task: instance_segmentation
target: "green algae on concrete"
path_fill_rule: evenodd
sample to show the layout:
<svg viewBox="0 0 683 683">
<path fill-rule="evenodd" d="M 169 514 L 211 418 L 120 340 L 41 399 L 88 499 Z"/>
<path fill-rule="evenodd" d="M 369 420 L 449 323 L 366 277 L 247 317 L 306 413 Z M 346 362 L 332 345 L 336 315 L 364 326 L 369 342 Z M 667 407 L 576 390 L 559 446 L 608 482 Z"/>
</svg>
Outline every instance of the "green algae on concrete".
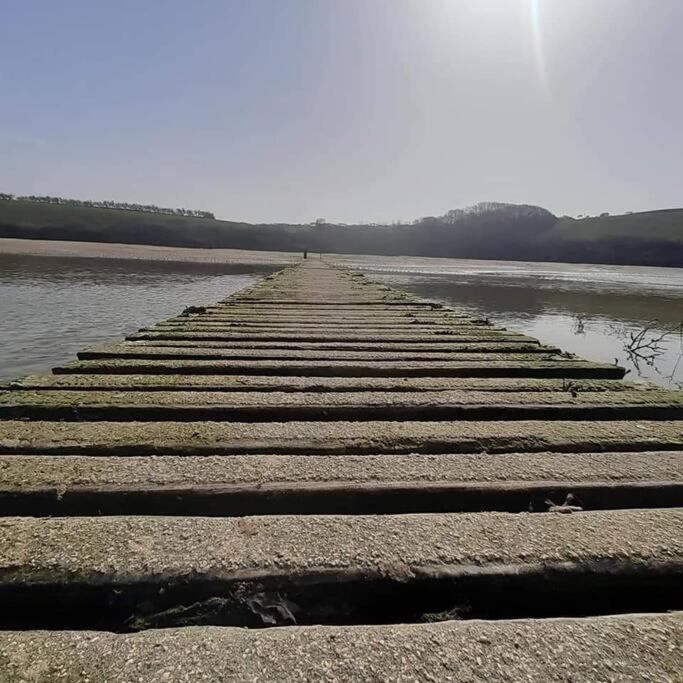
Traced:
<svg viewBox="0 0 683 683">
<path fill-rule="evenodd" d="M 382 361 L 306 360 L 256 360 L 252 359 L 228 360 L 222 359 L 210 360 L 202 359 L 190 360 L 118 358 L 76 361 L 53 369 L 54 374 L 101 374 L 105 373 L 124 374 L 253 374 L 287 376 L 352 377 L 537 377 L 571 379 L 620 379 L 624 371 L 616 366 L 569 359 L 543 360 L 544 355 L 532 355 L 531 360 L 511 360 L 509 355 L 501 354 L 499 359 L 436 361 L 406 361 L 386 360 Z"/>
<path fill-rule="evenodd" d="M 164 375 L 66 374 L 62 375 L 31 375 L 10 381 L 2 388 L 15 390 L 50 389 L 84 390 L 167 391 L 315 391 L 325 393 L 353 391 L 368 392 L 474 391 L 507 392 L 619 392 L 631 390 L 646 391 L 660 391 L 658 386 L 651 384 L 635 384 L 614 380 L 585 379 L 569 381 L 562 379 L 524 378 L 501 378 L 377 377 L 313 377 L 244 375 Z"/>
<path fill-rule="evenodd" d="M 237 407 L 327 407 L 331 409 L 357 406 L 371 410 L 378 407 L 397 408 L 420 407 L 438 409 L 449 407 L 471 407 L 488 406 L 492 407 L 529 406 L 590 406 L 605 407 L 640 406 L 683 407 L 683 393 L 663 390 L 642 391 L 624 390 L 604 396 L 603 392 L 535 391 L 516 392 L 472 391 L 453 390 L 412 392 L 331 392 L 283 392 L 273 391 L 262 394 L 257 392 L 183 391 L 64 391 L 48 389 L 36 390 L 16 390 L 0 392 L 0 407 L 41 406 L 57 406 L 76 407 L 89 405 L 112 406 L 166 406 L 179 408 L 190 407 L 198 408 L 215 406 L 228 408 Z"/>
<path fill-rule="evenodd" d="M 401 422 L 386 421 L 354 422 L 305 422 L 237 423 L 201 421 L 187 422 L 106 422 L 0 421 L 0 454 L 17 454 L 164 455 L 275 453 L 289 454 L 306 453 L 368 454 L 379 453 L 495 453 L 529 451 L 584 452 L 599 450 L 683 450 L 683 421 L 540 421 L 519 421 Z"/>
<path fill-rule="evenodd" d="M 114 344 L 88 348 L 78 353 L 78 359 L 125 358 L 136 358 L 200 359 L 207 358 L 212 359 L 231 358 L 257 359 L 327 360 L 331 354 L 326 350 L 308 349 L 229 349 L 193 347 L 180 348 L 159 346 L 145 346 L 133 344 Z M 437 350 L 423 351 L 370 351 L 336 350 L 333 357 L 340 360 L 383 361 L 393 360 L 411 362 L 425 361 L 472 360 L 485 360 L 490 358 L 492 362 L 503 360 L 513 360 L 526 361 L 535 360 L 540 353 L 548 356 L 559 353 L 557 349 L 530 344 L 502 344 L 482 347 L 463 345 L 462 350 L 445 352 Z"/>
<path fill-rule="evenodd" d="M 114 420 L 172 420 L 205 419 L 238 421 L 252 419 L 268 422 L 286 420 L 366 420 L 369 412 L 377 419 L 443 420 L 450 419 L 568 419 L 683 418 L 683 393 L 648 391 L 617 391 L 608 398 L 599 393 L 561 392 L 482 392 L 452 391 L 408 393 L 400 392 L 338 392 L 332 395 L 321 392 L 259 392 L 105 391 L 57 391 L 45 390 L 15 391 L 0 391 L 0 417 L 13 419 Z"/>
</svg>

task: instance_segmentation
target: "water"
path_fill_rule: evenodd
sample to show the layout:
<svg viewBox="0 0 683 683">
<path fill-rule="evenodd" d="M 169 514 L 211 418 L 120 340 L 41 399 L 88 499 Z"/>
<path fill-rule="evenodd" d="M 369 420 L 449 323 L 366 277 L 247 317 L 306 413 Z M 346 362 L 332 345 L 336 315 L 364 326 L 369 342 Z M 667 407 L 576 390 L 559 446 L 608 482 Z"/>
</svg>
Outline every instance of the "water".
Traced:
<svg viewBox="0 0 683 683">
<path fill-rule="evenodd" d="M 683 269 L 652 268 L 357 256 L 329 258 L 363 270 L 373 277 L 422 296 L 435 299 L 513 330 L 522 331 L 588 359 L 606 362 L 617 361 L 630 370 L 629 378 L 648 380 L 670 388 L 683 388 L 683 340 L 680 327 L 683 316 Z M 48 257 L 0 254 L 0 380 L 49 369 L 73 359 L 77 351 L 91 344 L 118 340 L 141 327 L 181 312 L 186 306 L 214 302 L 282 266 L 257 264 L 187 263 L 180 262 Z M 636 355 L 625 348 L 631 337 L 646 327 L 652 328 L 644 337 L 645 343 L 666 333 L 655 349 L 644 348 Z"/>
<path fill-rule="evenodd" d="M 179 313 L 187 306 L 213 302 L 249 285 L 278 268 L 255 264 L 247 265 L 213 264 L 103 259 L 61 258 L 0 254 L 0 379 L 7 379 L 31 373 L 48 371 L 51 367 L 73 360 L 77 351 L 95 343 L 117 341 L 141 327 Z"/>
<path fill-rule="evenodd" d="M 460 310 L 492 321 L 509 329 L 526 333 L 584 358 L 604 362 L 617 362 L 629 370 L 627 379 L 653 382 L 668 388 L 683 390 L 683 269 L 643 267 L 434 259 L 350 256 L 339 260 L 344 264 L 361 269 L 372 277 L 422 296 L 444 302 Z M 637 336 L 645 330 L 640 345 Z"/>
</svg>

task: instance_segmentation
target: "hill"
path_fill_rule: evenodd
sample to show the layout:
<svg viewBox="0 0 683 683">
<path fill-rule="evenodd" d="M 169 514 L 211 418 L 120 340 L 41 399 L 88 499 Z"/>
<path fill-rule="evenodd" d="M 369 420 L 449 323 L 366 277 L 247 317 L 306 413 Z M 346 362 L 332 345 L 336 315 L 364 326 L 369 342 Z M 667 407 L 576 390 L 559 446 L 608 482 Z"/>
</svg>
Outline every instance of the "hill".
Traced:
<svg viewBox="0 0 683 683">
<path fill-rule="evenodd" d="M 393 225 L 342 225 L 318 222 L 314 225 L 280 224 L 254 224 L 185 216 L 15 200 L 0 200 L 0 237 L 67 240 L 191 247 L 226 248 L 286 251 L 312 251 L 513 260 L 537 260 L 683 267 L 683 208 L 585 219 L 559 218 L 541 207 L 498 203 L 483 203 L 467 209 L 452 210 L 442 216 L 426 217 L 413 222 Z"/>
<path fill-rule="evenodd" d="M 670 209 L 611 216 L 589 217 L 581 219 L 561 218 L 543 238 L 554 252 L 566 254 L 568 261 L 586 260 L 588 256 L 592 262 L 605 263 L 622 263 L 641 265 L 683 266 L 683 209 Z"/>
</svg>

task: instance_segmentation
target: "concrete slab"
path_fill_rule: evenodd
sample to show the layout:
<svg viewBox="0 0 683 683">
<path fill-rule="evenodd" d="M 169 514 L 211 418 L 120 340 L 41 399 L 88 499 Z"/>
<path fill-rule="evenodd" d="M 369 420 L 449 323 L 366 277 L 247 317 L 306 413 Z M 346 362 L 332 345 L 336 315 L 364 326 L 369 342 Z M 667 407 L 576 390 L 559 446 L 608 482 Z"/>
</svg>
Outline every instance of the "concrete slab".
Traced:
<svg viewBox="0 0 683 683">
<path fill-rule="evenodd" d="M 200 308 L 132 336 L 136 342 L 85 351 L 82 359 L 47 376 L 21 378 L 0 394 L 0 409 L 9 419 L 0 425 L 0 680 L 369 680 L 438 680 L 675 679 L 683 661 L 676 644 L 683 633 L 681 614 L 629 615 L 623 612 L 680 609 L 676 589 L 683 574 L 683 509 L 678 509 L 683 483 L 683 425 L 680 394 L 622 383 L 623 368 L 551 354 L 533 339 L 497 328 L 324 263 L 310 261 L 269 277 L 219 304 Z M 283 626 L 270 632 L 204 627 L 121 635 L 87 632 L 1 631 L 8 628 L 136 628 L 179 624 L 177 615 L 243 589 L 258 597 L 266 585 L 297 601 L 304 620 L 356 619 L 352 628 Z M 368 626 L 372 620 L 415 621 L 429 613 L 428 598 L 441 595 L 436 618 L 450 618 L 462 600 L 493 611 L 502 621 Z M 536 608 L 546 615 L 623 613 L 612 617 L 505 620 L 505 613 L 529 617 Z M 583 510 L 565 515 L 548 512 L 548 500 L 560 505 L 569 492 L 580 498 Z M 262 627 L 266 622 L 252 610 L 249 621 L 204 621 Z M 455 587 L 462 593 L 460 602 L 441 604 Z"/>
<path fill-rule="evenodd" d="M 508 356 L 498 359 L 435 361 L 408 361 L 278 360 L 187 360 L 119 358 L 77 361 L 53 369 L 54 374 L 101 374 L 105 373 L 128 374 L 201 374 L 270 375 L 308 377 L 524 377 L 606 379 L 619 379 L 623 377 L 624 370 L 618 366 L 568 359 L 544 360 L 541 354 L 540 359 L 536 356 L 529 360 L 510 360 Z"/>
<path fill-rule="evenodd" d="M 372 343 L 383 345 L 390 343 L 408 343 L 437 344 L 470 343 L 505 340 L 532 343 L 537 341 L 522 335 L 503 332 L 460 333 L 401 334 L 397 333 L 389 334 L 349 332 L 339 331 L 335 334 L 330 332 L 298 330 L 280 332 L 236 330 L 230 331 L 193 330 L 163 331 L 152 330 L 134 333 L 128 336 L 127 340 L 208 340 L 229 342 L 240 341 L 270 342 L 274 341 L 305 342 L 323 342 Z"/>
<path fill-rule="evenodd" d="M 683 509 L 625 510 L 562 515 L 479 513 L 373 516 L 277 516 L 244 518 L 124 517 L 96 517 L 40 519 L 11 517 L 0 519 L 0 586 L 79 581 L 114 584 L 140 581 L 165 583 L 182 579 L 256 580 L 260 577 L 355 574 L 367 581 L 374 577 L 411 577 L 445 571 L 452 576 L 480 575 L 482 566 L 507 572 L 512 567 L 559 568 L 567 564 L 577 571 L 601 564 L 616 566 L 676 568 L 683 576 Z"/>
<path fill-rule="evenodd" d="M 28 680 L 34 683 L 51 683 L 55 681 L 88 681 L 92 683 L 142 681 L 194 682 L 223 681 L 471 681 L 675 681 L 683 667 L 683 655 L 677 644 L 683 640 L 683 614 L 609 616 L 581 619 L 446 622 L 437 624 L 339 627 L 326 626 L 294 627 L 260 631 L 236 628 L 198 627 L 156 630 L 124 635 L 89 631 L 0 633 L 0 677 L 8 681 Z"/>
<path fill-rule="evenodd" d="M 334 420 L 366 420 L 370 414 L 376 419 L 441 419 L 628 419 L 683 419 L 683 392 L 649 391 L 625 391 L 612 393 L 609 398 L 594 392 L 492 392 L 452 391 L 407 393 L 403 392 L 350 392 L 329 394 L 322 392 L 236 392 L 90 391 L 14 390 L 0 393 L 0 419 L 121 420 L 231 420 L 235 421 Z"/>
<path fill-rule="evenodd" d="M 80 487 L 197 487 L 223 485 L 245 486 L 358 484 L 415 483 L 433 484 L 442 482 L 467 484 L 486 483 L 495 485 L 515 483 L 548 482 L 575 484 L 590 482 L 621 483 L 683 481 L 683 451 L 654 451 L 650 452 L 535 453 L 485 454 L 326 456 L 267 455 L 234 456 L 227 458 L 221 456 L 109 457 L 63 456 L 0 456 L 0 487 L 5 491 L 58 490 L 63 492 Z"/>
<path fill-rule="evenodd" d="M 217 422 L 90 422 L 0 421 L 0 454 L 146 455 L 319 454 L 443 453 L 560 452 L 683 450 L 683 421 L 520 421 L 502 421 L 422 422 L 279 422 L 257 423 Z"/>
<path fill-rule="evenodd" d="M 221 391 L 295 392 L 304 391 L 328 393 L 333 392 L 423 392 L 451 391 L 522 392 L 618 392 L 630 390 L 645 391 L 660 391 L 658 386 L 650 384 L 635 384 L 614 380 L 586 379 L 576 380 L 533 378 L 499 378 L 379 377 L 314 377 L 239 375 L 193 375 L 135 374 L 131 375 L 97 374 L 68 374 L 64 375 L 31 375 L 7 382 L 2 389 L 41 389 L 97 391 L 102 390 L 143 391 Z"/>
<path fill-rule="evenodd" d="M 421 350 L 417 351 L 370 351 L 336 350 L 332 354 L 328 350 L 310 349 L 247 349 L 192 347 L 170 347 L 127 343 L 119 344 L 101 345 L 87 348 L 77 354 L 79 359 L 129 358 L 156 359 L 160 358 L 175 359 L 261 359 L 265 360 L 282 359 L 300 360 L 305 359 L 325 361 L 331 358 L 338 360 L 382 361 L 387 360 L 407 361 L 492 360 L 516 360 L 527 361 L 537 359 L 539 353 L 544 360 L 554 360 L 560 353 L 558 349 L 531 344 L 504 343 L 497 346 L 465 345 L 458 351 Z"/>
<path fill-rule="evenodd" d="M 209 348 L 224 349 L 277 349 L 341 351 L 371 351 L 380 352 L 401 351 L 406 352 L 429 351 L 442 353 L 468 351 L 499 351 L 504 348 L 521 346 L 526 351 L 542 348 L 537 341 L 514 335 L 501 334 L 496 336 L 491 340 L 479 337 L 463 342 L 446 341 L 441 343 L 430 342 L 426 343 L 371 343 L 355 342 L 257 341 L 209 341 L 186 339 L 166 339 L 130 341 L 125 343 L 141 347 Z M 547 349 L 553 347 L 542 347 Z"/>
</svg>

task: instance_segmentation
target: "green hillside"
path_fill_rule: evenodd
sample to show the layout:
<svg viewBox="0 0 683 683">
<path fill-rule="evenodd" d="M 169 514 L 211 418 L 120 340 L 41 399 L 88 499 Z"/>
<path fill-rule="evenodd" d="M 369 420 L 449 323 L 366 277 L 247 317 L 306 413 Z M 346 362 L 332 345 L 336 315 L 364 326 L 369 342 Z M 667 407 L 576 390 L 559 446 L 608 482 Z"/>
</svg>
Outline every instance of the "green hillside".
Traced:
<svg viewBox="0 0 683 683">
<path fill-rule="evenodd" d="M 350 253 L 490 259 L 582 262 L 683 267 L 683 209 L 676 209 L 582 219 L 558 218 L 542 207 L 494 203 L 481 204 L 462 210 L 453 210 L 444 215 L 391 226 L 321 224 L 311 225 L 275 224 L 253 224 L 139 211 L 15 200 L 0 200 L 0 237 L 103 242 L 188 247 L 226 248 L 286 251 L 320 251 L 330 253 Z"/>
<path fill-rule="evenodd" d="M 204 218 L 200 218 L 134 211 L 13 200 L 0 202 L 0 237 L 106 242 L 189 247 L 270 249 L 270 242 L 276 239 L 285 243 L 297 232 L 297 226 L 262 226 Z"/>
<path fill-rule="evenodd" d="M 123 242 L 146 243 L 145 237 L 150 237 L 165 242 L 172 238 L 173 243 L 180 239 L 184 246 L 211 246 L 206 243 L 221 221 L 199 218 L 109 209 L 14 200 L 0 202 L 0 229 L 6 237 L 8 232 L 16 232 L 13 237 L 29 237 L 45 239 L 65 239 L 101 241 L 116 241 L 115 237 L 128 233 L 130 237 Z"/>
<path fill-rule="evenodd" d="M 561 218 L 549 232 L 547 237 L 570 241 L 590 242 L 611 239 L 635 238 L 683 243 L 683 209 L 670 209 L 612 216 L 592 217 L 580 219 Z"/>
</svg>

